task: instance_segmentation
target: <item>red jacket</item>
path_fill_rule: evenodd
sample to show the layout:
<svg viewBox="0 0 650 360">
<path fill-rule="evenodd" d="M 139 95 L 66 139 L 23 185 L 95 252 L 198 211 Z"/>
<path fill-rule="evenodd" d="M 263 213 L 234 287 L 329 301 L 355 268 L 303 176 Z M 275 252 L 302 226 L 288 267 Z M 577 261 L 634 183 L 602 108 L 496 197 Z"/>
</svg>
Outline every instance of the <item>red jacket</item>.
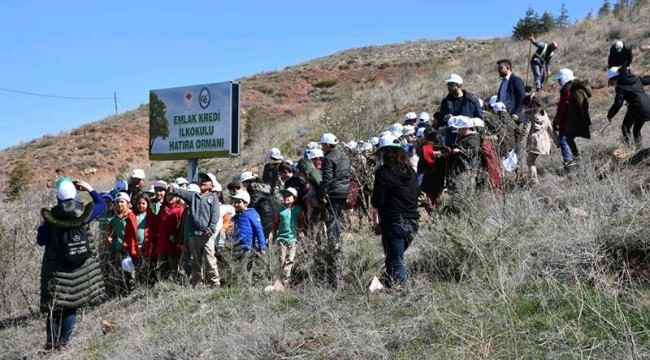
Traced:
<svg viewBox="0 0 650 360">
<path fill-rule="evenodd" d="M 569 106 L 571 91 L 571 89 L 565 85 L 560 92 L 560 97 L 555 118 L 553 122 L 554 129 L 559 132 L 563 132 L 567 122 L 569 110 Z"/>
<path fill-rule="evenodd" d="M 133 258 L 137 258 L 140 254 L 138 243 L 137 230 L 137 220 L 135 215 L 129 208 L 125 213 L 121 215 L 114 215 L 120 218 L 126 218 L 126 223 L 124 235 L 121 245 L 124 250 Z M 109 223 L 107 226 L 107 234 L 111 234 L 112 230 Z"/>
<path fill-rule="evenodd" d="M 182 252 L 182 245 L 178 240 L 176 234 L 184 208 L 181 206 L 176 204 L 170 205 L 164 204 L 156 216 L 156 222 L 155 226 L 156 230 L 155 242 L 153 247 L 152 256 L 167 256 L 180 257 Z"/>
</svg>

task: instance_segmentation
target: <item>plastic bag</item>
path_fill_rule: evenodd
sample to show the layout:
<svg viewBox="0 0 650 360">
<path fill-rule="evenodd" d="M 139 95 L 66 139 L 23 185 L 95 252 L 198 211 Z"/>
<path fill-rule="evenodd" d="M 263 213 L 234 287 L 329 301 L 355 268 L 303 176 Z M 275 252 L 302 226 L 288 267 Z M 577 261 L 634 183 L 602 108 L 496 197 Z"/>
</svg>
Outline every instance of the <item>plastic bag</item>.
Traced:
<svg viewBox="0 0 650 360">
<path fill-rule="evenodd" d="M 123 259 L 121 263 L 121 267 L 123 271 L 127 272 L 131 272 L 131 273 L 135 271 L 135 267 L 131 257 L 128 255 L 126 255 Z"/>
<path fill-rule="evenodd" d="M 516 152 L 516 149 L 512 149 L 509 153 L 507 158 L 503 160 L 503 166 L 506 171 L 511 172 L 517 169 L 518 159 Z"/>
</svg>

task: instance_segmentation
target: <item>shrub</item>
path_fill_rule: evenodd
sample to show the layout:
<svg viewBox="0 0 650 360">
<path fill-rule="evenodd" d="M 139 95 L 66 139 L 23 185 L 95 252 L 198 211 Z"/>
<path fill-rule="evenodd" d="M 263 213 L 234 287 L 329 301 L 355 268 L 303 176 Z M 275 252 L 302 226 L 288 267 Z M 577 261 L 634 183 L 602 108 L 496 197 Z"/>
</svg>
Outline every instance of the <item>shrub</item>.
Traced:
<svg viewBox="0 0 650 360">
<path fill-rule="evenodd" d="M 338 81 L 337 79 L 324 79 L 315 83 L 314 86 L 318 88 L 328 88 L 332 87 L 336 85 Z"/>
</svg>

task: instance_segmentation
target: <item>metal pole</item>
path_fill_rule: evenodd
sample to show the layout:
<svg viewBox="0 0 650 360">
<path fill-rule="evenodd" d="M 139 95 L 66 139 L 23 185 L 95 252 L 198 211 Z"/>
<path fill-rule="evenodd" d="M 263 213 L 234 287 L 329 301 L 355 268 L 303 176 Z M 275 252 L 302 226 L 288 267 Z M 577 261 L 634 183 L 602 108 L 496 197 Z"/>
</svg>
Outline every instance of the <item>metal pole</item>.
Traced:
<svg viewBox="0 0 650 360">
<path fill-rule="evenodd" d="M 189 159 L 188 162 L 188 181 L 192 182 L 196 182 L 198 179 L 197 173 L 198 169 L 198 159 Z"/>
</svg>

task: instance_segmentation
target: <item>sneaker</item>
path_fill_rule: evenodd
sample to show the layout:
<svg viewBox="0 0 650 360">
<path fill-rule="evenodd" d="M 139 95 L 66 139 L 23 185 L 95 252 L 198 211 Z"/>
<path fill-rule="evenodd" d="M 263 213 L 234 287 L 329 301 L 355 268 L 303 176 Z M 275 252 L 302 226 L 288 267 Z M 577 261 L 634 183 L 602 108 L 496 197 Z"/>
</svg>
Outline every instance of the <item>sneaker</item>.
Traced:
<svg viewBox="0 0 650 360">
<path fill-rule="evenodd" d="M 565 161 L 563 165 L 564 165 L 565 168 L 569 168 L 574 167 L 578 165 L 578 161 L 577 161 L 574 159 L 573 159 L 569 161 Z"/>
<path fill-rule="evenodd" d="M 209 286 L 210 289 L 213 290 L 219 290 L 221 287 L 220 283 L 216 282 L 218 283 L 214 283 Z"/>
</svg>

